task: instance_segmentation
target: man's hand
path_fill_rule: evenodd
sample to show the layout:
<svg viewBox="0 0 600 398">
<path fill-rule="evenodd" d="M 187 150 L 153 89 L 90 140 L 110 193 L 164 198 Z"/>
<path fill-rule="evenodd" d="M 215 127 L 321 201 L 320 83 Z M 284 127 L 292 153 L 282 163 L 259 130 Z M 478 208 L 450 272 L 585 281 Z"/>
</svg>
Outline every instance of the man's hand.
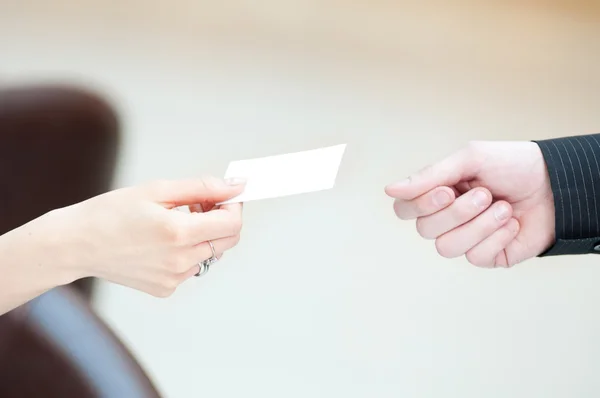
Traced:
<svg viewBox="0 0 600 398">
<path fill-rule="evenodd" d="M 386 193 L 395 199 L 394 208 L 397 216 L 402 220 L 415 219 L 417 230 L 422 237 L 435 240 L 437 250 L 443 257 L 452 258 L 465 255 L 469 262 L 480 267 L 509 267 L 540 254 L 553 244 L 555 238 L 554 202 L 547 171 L 542 154 L 537 144 L 530 142 L 474 142 L 443 160 L 422 170 L 409 178 L 386 187 Z"/>
</svg>

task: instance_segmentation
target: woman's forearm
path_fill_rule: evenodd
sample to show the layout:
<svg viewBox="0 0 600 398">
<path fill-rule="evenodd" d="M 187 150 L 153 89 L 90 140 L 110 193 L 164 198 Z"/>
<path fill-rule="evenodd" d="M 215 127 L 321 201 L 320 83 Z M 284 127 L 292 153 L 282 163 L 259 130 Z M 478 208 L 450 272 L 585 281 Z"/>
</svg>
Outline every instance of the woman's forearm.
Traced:
<svg viewBox="0 0 600 398">
<path fill-rule="evenodd" d="M 55 287 L 69 283 L 76 279 L 74 270 L 69 270 L 64 266 L 67 252 L 63 246 L 60 234 L 53 233 L 51 213 L 0 236 L 0 314 L 3 314 L 23 304 Z"/>
</svg>

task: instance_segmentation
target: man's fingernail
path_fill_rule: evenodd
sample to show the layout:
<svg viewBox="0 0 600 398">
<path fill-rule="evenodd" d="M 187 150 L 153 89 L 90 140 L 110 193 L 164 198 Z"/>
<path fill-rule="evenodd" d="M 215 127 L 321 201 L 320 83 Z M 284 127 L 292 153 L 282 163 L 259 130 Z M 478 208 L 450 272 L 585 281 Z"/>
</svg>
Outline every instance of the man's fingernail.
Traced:
<svg viewBox="0 0 600 398">
<path fill-rule="evenodd" d="M 246 180 L 242 178 L 229 178 L 225 180 L 225 182 L 227 185 L 234 186 L 242 185 L 246 183 Z"/>
<path fill-rule="evenodd" d="M 476 193 L 475 191 L 473 198 L 473 202 L 477 207 L 481 207 L 486 205 L 488 202 L 488 197 L 485 192 L 481 191 L 477 191 Z"/>
<path fill-rule="evenodd" d="M 434 194 L 433 199 L 434 204 L 438 207 L 444 206 L 448 204 L 450 202 L 451 198 L 449 194 L 445 191 L 444 190 L 440 190 Z"/>
<path fill-rule="evenodd" d="M 508 207 L 504 205 L 501 205 L 496 209 L 494 214 L 495 218 L 499 221 L 503 221 L 507 219 L 510 213 Z"/>
</svg>

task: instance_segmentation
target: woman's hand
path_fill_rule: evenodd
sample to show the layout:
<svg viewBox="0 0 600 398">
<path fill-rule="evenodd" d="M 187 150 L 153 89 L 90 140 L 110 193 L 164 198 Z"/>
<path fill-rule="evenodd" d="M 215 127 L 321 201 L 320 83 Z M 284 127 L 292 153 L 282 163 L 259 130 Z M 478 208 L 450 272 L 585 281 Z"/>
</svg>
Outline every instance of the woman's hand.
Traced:
<svg viewBox="0 0 600 398">
<path fill-rule="evenodd" d="M 51 212 L 28 225 L 30 233 L 52 236 L 52 244 L 45 246 L 45 257 L 56 262 L 61 274 L 69 275 L 68 280 L 91 276 L 98 277 L 145 292 L 158 297 L 166 297 L 172 294 L 181 283 L 198 272 L 198 263 L 211 257 L 213 253 L 208 241 L 212 242 L 218 257 L 238 243 L 242 224 L 242 205 L 236 204 L 215 207 L 215 203 L 229 199 L 241 193 L 244 187 L 241 181 L 226 181 L 210 178 L 195 180 L 153 182 L 146 185 L 115 190 L 74 205 Z M 176 211 L 178 206 L 188 206 L 193 210 L 189 213 Z M 197 213 L 198 208 L 211 211 Z"/>
</svg>

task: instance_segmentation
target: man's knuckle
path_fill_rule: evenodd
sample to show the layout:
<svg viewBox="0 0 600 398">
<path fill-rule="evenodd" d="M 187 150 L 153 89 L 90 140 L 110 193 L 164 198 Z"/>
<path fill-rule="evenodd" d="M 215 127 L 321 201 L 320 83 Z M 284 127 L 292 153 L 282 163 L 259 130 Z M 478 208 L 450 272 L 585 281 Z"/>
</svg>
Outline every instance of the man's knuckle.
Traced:
<svg viewBox="0 0 600 398">
<path fill-rule="evenodd" d="M 430 240 L 430 239 L 434 239 L 436 237 L 432 232 L 430 227 L 429 226 L 429 221 L 424 218 L 417 218 L 416 223 L 416 229 L 418 233 L 422 238 Z"/>
<path fill-rule="evenodd" d="M 449 240 L 444 237 L 436 239 L 435 244 L 436 249 L 439 255 L 445 258 L 454 258 L 458 256 L 458 253 Z"/>
<path fill-rule="evenodd" d="M 447 258 L 447 249 L 443 242 L 439 239 L 436 239 L 435 243 L 435 247 L 438 254 L 443 257 Z"/>
<path fill-rule="evenodd" d="M 478 209 L 473 206 L 464 204 L 457 204 L 457 206 L 453 206 L 451 213 L 452 215 L 452 219 L 454 224 L 459 225 L 469 220 L 474 217 L 477 213 Z"/>
<path fill-rule="evenodd" d="M 480 141 L 470 141 L 467 145 L 462 151 L 462 156 L 468 159 L 468 163 L 473 170 L 477 171 L 485 161 L 489 154 L 490 148 L 490 142 Z"/>
<path fill-rule="evenodd" d="M 426 206 L 424 206 L 424 204 L 422 200 L 415 200 L 414 202 L 413 200 L 412 206 L 414 214 L 421 215 L 425 215 L 427 212 Z"/>
<path fill-rule="evenodd" d="M 394 203 L 393 208 L 395 213 L 397 217 L 398 218 L 402 220 L 407 220 L 408 219 L 406 209 L 406 202 L 401 200 L 395 200 Z"/>
<path fill-rule="evenodd" d="M 516 266 L 521 263 L 522 260 L 512 258 L 508 258 L 508 262 L 507 263 L 506 268 L 512 268 Z"/>
<path fill-rule="evenodd" d="M 487 264 L 483 258 L 480 253 L 470 251 L 465 254 L 465 256 L 466 260 L 471 264 L 477 267 L 483 267 Z"/>
<path fill-rule="evenodd" d="M 426 229 L 426 225 L 425 221 L 421 218 L 417 218 L 415 224 L 417 232 L 421 237 L 427 239 Z"/>
<path fill-rule="evenodd" d="M 478 140 L 473 140 L 468 142 L 466 146 L 462 149 L 464 155 L 471 156 L 471 157 L 476 156 L 483 153 L 484 151 L 485 145 L 486 143 L 482 141 Z"/>
</svg>

